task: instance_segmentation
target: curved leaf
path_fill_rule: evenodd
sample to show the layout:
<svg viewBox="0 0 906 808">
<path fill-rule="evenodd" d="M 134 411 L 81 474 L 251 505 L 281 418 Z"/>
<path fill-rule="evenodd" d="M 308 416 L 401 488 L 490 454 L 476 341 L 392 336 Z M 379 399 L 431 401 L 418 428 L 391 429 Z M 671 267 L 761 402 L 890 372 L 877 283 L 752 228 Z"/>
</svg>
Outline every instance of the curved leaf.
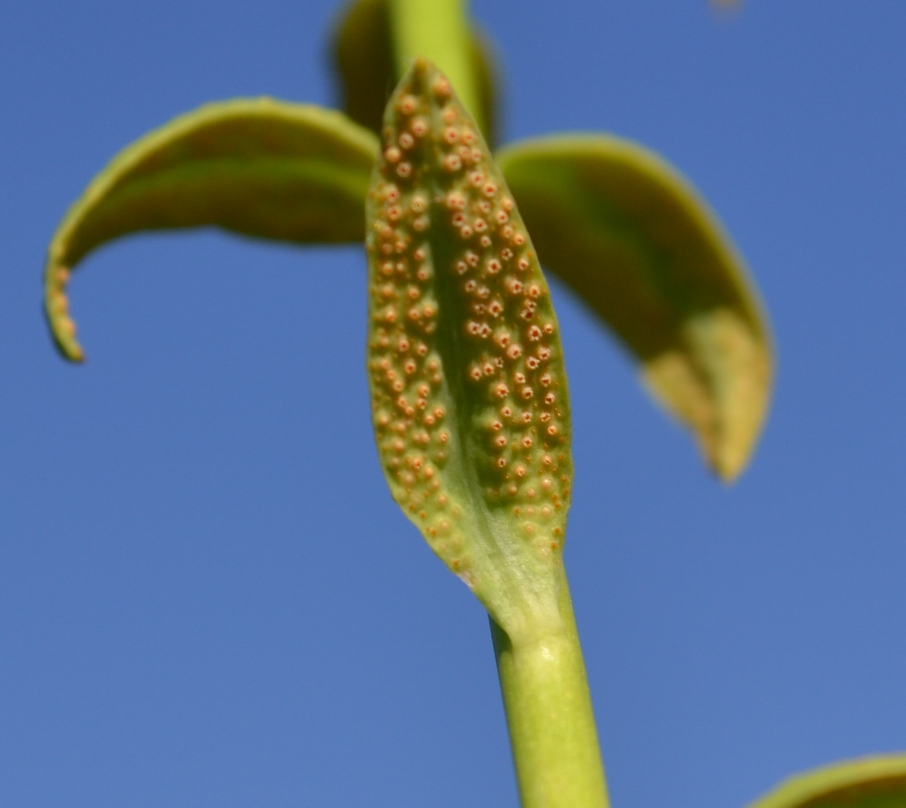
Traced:
<svg viewBox="0 0 906 808">
<path fill-rule="evenodd" d="M 723 479 L 730 480 L 739 474 L 749 458 L 767 413 L 772 377 L 772 354 L 768 327 L 755 290 L 738 255 L 712 213 L 684 178 L 657 156 L 629 142 L 612 137 L 591 135 L 544 138 L 507 147 L 496 156 L 524 217 L 544 266 L 564 279 L 605 322 L 642 366 L 644 379 L 666 408 L 693 431 L 708 462 Z"/>
<path fill-rule="evenodd" d="M 568 394 L 557 323 L 544 277 L 518 211 L 471 118 L 453 94 L 449 82 L 428 61 L 417 59 L 388 103 L 382 147 L 367 202 L 370 318 L 368 361 L 375 433 L 381 462 L 393 496 L 441 559 L 468 584 L 510 638 L 524 637 L 527 631 L 561 629 L 558 580 L 572 475 Z"/>
<path fill-rule="evenodd" d="M 378 142 L 373 134 L 334 111 L 262 98 L 211 104 L 177 118 L 126 148 L 94 179 L 60 224 L 50 245 L 45 276 L 45 309 L 56 344 L 65 357 L 76 362 L 83 358 L 68 311 L 65 289 L 71 270 L 91 250 L 118 237 L 141 230 L 217 226 L 248 236 L 302 243 L 337 243 L 361 241 L 364 237 L 364 200 Z"/>
<path fill-rule="evenodd" d="M 906 803 L 906 755 L 871 757 L 832 765 L 790 778 L 773 791 L 750 805 L 749 808 L 902 808 Z"/>
<path fill-rule="evenodd" d="M 380 133 L 386 102 L 396 83 L 389 6 L 388 0 L 355 0 L 346 7 L 336 27 L 332 57 L 340 82 L 343 98 L 343 108 L 352 119 L 375 132 Z M 496 70 L 491 45 L 486 35 L 473 25 L 471 41 L 471 53 L 473 73 L 477 83 L 478 107 L 477 113 L 485 139 L 491 144 L 495 143 L 497 94 L 495 76 Z"/>
</svg>

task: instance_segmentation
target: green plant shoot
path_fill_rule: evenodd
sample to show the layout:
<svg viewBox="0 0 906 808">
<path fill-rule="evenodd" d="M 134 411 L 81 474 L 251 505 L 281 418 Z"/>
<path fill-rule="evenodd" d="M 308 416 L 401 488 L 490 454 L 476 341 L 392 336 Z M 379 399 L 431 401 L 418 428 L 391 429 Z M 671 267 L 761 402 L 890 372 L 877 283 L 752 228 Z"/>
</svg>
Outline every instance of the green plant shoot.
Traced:
<svg viewBox="0 0 906 808">
<path fill-rule="evenodd" d="M 72 272 L 96 247 L 139 231 L 214 226 L 245 236 L 302 244 L 365 242 L 369 266 L 368 369 L 376 443 L 392 495 L 442 561 L 471 589 L 488 611 L 520 795 L 524 808 L 604 808 L 608 803 L 592 708 L 562 559 L 572 483 L 569 396 L 557 321 L 541 266 L 570 286 L 638 365 L 648 389 L 694 436 L 708 464 L 723 480 L 735 480 L 750 458 L 768 410 L 773 375 L 770 331 L 755 288 L 728 235 L 692 186 L 665 161 L 637 144 L 602 134 L 556 135 L 505 146 L 492 156 L 496 124 L 494 64 L 486 43 L 469 18 L 464 0 L 353 0 L 340 18 L 333 46 L 347 113 L 264 98 L 209 104 L 152 132 L 116 156 L 68 211 L 50 242 L 44 280 L 45 310 L 54 342 L 66 360 L 84 359 L 65 293 Z M 906 758 L 890 756 L 844 764 L 793 778 L 752 808 L 898 808 L 906 804 Z"/>
<path fill-rule="evenodd" d="M 490 612 L 522 803 L 527 808 L 562 806 L 597 808 L 608 804 L 592 711 L 561 558 L 572 479 L 568 391 L 558 326 L 544 277 L 520 213 L 474 122 L 456 96 L 448 79 L 426 60 L 417 59 L 386 104 L 381 150 L 368 194 L 366 246 L 370 269 L 368 362 L 374 424 L 380 459 L 395 499 L 447 566 L 468 585 Z"/>
</svg>

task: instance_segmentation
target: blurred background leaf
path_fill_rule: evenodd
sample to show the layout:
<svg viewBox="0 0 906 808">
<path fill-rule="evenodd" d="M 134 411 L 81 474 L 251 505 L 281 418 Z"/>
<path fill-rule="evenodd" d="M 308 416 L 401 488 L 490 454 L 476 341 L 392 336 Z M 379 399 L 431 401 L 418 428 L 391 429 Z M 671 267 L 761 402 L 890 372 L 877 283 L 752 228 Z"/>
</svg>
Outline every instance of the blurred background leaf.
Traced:
<svg viewBox="0 0 906 808">
<path fill-rule="evenodd" d="M 902 808 L 906 803 L 906 756 L 873 757 L 838 763 L 789 778 L 773 791 L 750 805 L 749 808 Z"/>
<path fill-rule="evenodd" d="M 705 203 L 674 169 L 648 150 L 630 142 L 604 135 L 550 137 L 514 144 L 497 153 L 498 161 L 523 214 L 544 266 L 561 277 L 606 324 L 642 367 L 643 376 L 652 392 L 669 411 L 693 431 L 708 463 L 725 481 L 735 478 L 747 462 L 761 429 L 768 406 L 772 373 L 768 328 L 753 286 L 734 247 Z"/>
<path fill-rule="evenodd" d="M 83 358 L 68 311 L 65 287 L 70 271 L 93 249 L 116 238 L 136 231 L 215 226 L 247 236 L 309 244 L 355 242 L 364 239 L 364 199 L 377 145 L 375 136 L 334 110 L 262 99 L 213 103 L 179 117 L 124 149 L 93 181 L 67 213 L 49 247 L 45 281 L 46 311 L 58 349 L 70 360 Z"/>
</svg>

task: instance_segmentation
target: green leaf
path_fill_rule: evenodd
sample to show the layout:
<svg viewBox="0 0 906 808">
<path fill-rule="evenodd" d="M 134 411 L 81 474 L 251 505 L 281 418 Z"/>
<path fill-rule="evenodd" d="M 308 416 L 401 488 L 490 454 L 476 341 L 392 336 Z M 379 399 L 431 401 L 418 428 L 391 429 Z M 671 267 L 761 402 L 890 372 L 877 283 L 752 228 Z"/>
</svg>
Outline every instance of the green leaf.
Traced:
<svg viewBox="0 0 906 808">
<path fill-rule="evenodd" d="M 568 394 L 558 326 L 543 274 L 521 217 L 474 123 L 455 96 L 447 79 L 427 61 L 418 58 L 390 99 L 384 120 L 382 149 L 368 193 L 366 246 L 370 270 L 368 360 L 374 427 L 380 459 L 393 496 L 441 559 L 466 582 L 511 638 L 523 639 L 528 632 L 559 629 L 559 574 L 572 475 Z"/>
<path fill-rule="evenodd" d="M 745 466 L 760 432 L 768 406 L 772 377 L 772 354 L 769 329 L 753 285 L 736 250 L 710 210 L 685 179 L 659 157 L 627 141 L 603 135 L 547 137 L 507 147 L 495 155 L 522 212 L 544 266 L 561 277 L 600 316 L 642 367 L 643 377 L 656 397 L 695 434 L 706 460 L 723 479 L 732 480 Z"/>
<path fill-rule="evenodd" d="M 339 78 L 343 96 L 343 108 L 352 119 L 379 134 L 386 102 L 396 83 L 390 15 L 389 0 L 354 0 L 348 4 L 338 22 L 334 36 L 333 61 Z M 489 38 L 473 24 L 470 43 L 473 76 L 477 82 L 478 105 L 477 113 L 485 139 L 493 145 L 496 134 L 496 115 L 497 99 L 495 62 Z"/>
<path fill-rule="evenodd" d="M 65 288 L 71 271 L 90 251 L 115 238 L 138 231 L 205 226 L 216 226 L 248 236 L 300 243 L 339 243 L 361 241 L 364 237 L 364 199 L 378 144 L 374 135 L 335 111 L 261 98 L 210 104 L 174 120 L 137 141 L 115 157 L 65 215 L 50 244 L 45 276 L 45 309 L 57 347 L 69 360 L 80 361 L 83 357 L 68 310 Z"/>
<path fill-rule="evenodd" d="M 906 803 L 906 755 L 872 757 L 836 764 L 792 777 L 768 794 L 750 805 L 749 808 L 902 808 Z"/>
</svg>

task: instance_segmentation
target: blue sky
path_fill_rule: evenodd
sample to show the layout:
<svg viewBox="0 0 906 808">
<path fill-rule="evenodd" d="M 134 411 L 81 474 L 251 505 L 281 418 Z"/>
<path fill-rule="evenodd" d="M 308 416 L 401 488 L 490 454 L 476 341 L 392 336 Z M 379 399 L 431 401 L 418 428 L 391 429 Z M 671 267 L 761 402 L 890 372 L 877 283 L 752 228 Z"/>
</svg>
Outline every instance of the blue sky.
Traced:
<svg viewBox="0 0 906 808">
<path fill-rule="evenodd" d="M 436 560 L 390 499 L 372 446 L 364 368 L 365 273 L 360 249 L 299 250 L 206 233 L 130 238 L 91 256 L 72 283 L 72 305 L 90 361 L 83 367 L 66 366 L 50 346 L 39 310 L 44 247 L 67 206 L 113 153 L 149 129 L 208 100 L 259 94 L 332 105 L 324 41 L 337 7 L 329 2 L 35 2 L 0 6 L 0 513 L 0 804 L 20 806 L 517 806 L 486 618 L 467 590 Z M 706 2 L 474 0 L 474 14 L 494 37 L 505 72 L 505 136 L 510 139 L 568 130 L 604 130 L 637 139 L 678 165 L 717 210 L 753 270 L 772 320 L 778 351 L 777 385 L 770 419 L 750 470 L 729 490 L 705 473 L 687 437 L 648 401 L 625 357 L 567 291 L 555 289 L 572 390 L 576 477 L 566 554 L 614 807 L 740 807 L 793 771 L 842 758 L 906 748 L 906 571 L 904 478 L 906 185 L 905 6 L 902 2 L 748 2 L 739 14 L 716 14 Z"/>
</svg>

